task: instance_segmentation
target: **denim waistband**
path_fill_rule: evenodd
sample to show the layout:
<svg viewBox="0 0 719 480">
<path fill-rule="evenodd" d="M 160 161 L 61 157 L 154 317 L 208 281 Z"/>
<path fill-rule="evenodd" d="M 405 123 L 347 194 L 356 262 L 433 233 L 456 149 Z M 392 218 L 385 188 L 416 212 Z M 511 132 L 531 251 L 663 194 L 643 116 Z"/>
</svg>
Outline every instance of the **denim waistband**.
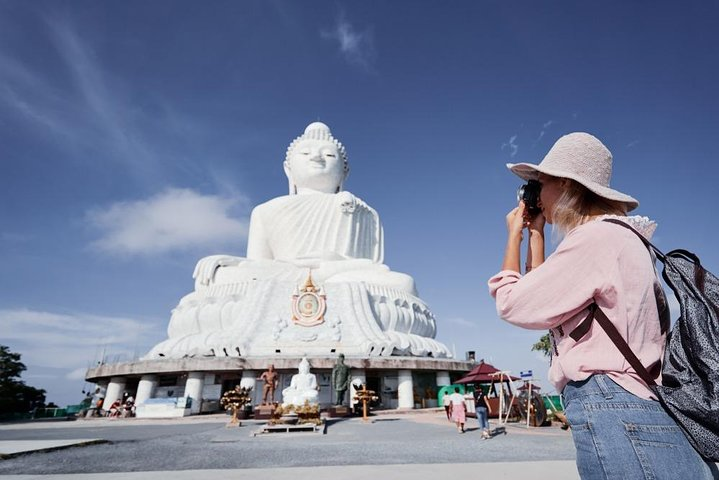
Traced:
<svg viewBox="0 0 719 480">
<path fill-rule="evenodd" d="M 625 394 L 632 395 L 632 394 L 616 383 L 608 376 L 604 374 L 597 373 L 584 380 L 578 381 L 569 381 L 562 392 L 566 401 L 576 397 L 592 395 L 599 396 L 610 399 L 617 395 Z"/>
</svg>

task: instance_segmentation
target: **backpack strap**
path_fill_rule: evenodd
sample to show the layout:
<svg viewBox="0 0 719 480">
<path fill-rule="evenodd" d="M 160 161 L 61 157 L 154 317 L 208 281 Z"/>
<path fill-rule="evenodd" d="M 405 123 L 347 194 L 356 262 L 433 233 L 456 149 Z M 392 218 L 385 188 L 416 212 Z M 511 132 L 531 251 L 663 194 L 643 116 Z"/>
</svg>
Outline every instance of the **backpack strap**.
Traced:
<svg viewBox="0 0 719 480">
<path fill-rule="evenodd" d="M 594 317 L 605 332 L 635 371 L 649 387 L 654 387 L 656 383 L 653 378 L 639 360 L 611 321 L 608 318 L 601 308 L 594 303 Z"/>
<path fill-rule="evenodd" d="M 597 304 L 594 302 L 587 307 L 589 311 L 587 315 L 568 335 L 577 342 L 589 332 L 592 323 L 594 319 L 596 309 L 598 308 Z"/>
<path fill-rule="evenodd" d="M 691 252 L 683 249 L 676 249 L 666 254 L 663 253 L 643 236 L 632 227 L 626 223 L 620 220 L 612 218 L 608 218 L 601 220 L 603 221 L 616 224 L 628 229 L 637 235 L 647 248 L 653 251 L 656 256 L 664 265 L 676 271 L 676 267 L 672 263 L 669 258 L 681 257 L 699 267 L 695 269 L 695 275 L 693 282 L 698 286 L 700 292 L 704 292 L 705 282 L 705 271 L 698 256 Z M 662 275 L 666 282 L 671 285 L 672 282 L 667 278 L 666 271 Z M 685 279 L 685 281 L 692 281 L 691 279 Z"/>
<path fill-rule="evenodd" d="M 620 220 L 613 218 L 607 218 L 602 220 L 602 221 L 619 225 L 633 232 L 644 244 L 647 248 L 654 252 L 658 259 L 663 263 L 665 263 L 666 255 L 662 252 L 634 228 L 628 224 Z M 698 261 L 698 259 L 695 255 L 690 252 L 683 251 L 687 254 L 690 255 Z"/>
</svg>

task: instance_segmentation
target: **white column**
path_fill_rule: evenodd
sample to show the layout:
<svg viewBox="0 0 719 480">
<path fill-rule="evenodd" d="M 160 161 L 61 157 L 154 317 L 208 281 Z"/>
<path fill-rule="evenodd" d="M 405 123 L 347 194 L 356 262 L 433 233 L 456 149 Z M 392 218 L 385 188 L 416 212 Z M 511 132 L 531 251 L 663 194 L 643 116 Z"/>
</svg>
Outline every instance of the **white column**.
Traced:
<svg viewBox="0 0 719 480">
<path fill-rule="evenodd" d="M 197 414 L 200 412 L 202 396 L 202 392 L 204 384 L 204 372 L 189 372 L 185 387 L 184 396 L 192 398 L 191 409 L 190 414 Z"/>
<path fill-rule="evenodd" d="M 135 403 L 139 405 L 143 403 L 147 400 L 151 398 L 158 383 L 158 378 L 154 375 L 143 375 L 139 381 L 137 390 L 135 398 Z"/>
<path fill-rule="evenodd" d="M 105 399 L 103 403 L 103 409 L 107 411 L 114 402 L 119 399 L 122 400 L 122 395 L 124 392 L 126 382 L 124 377 L 112 377 L 106 391 Z"/>
<path fill-rule="evenodd" d="M 256 379 L 258 375 L 256 371 L 252 370 L 243 370 L 241 379 L 240 386 L 246 388 L 251 387 L 253 391 L 249 394 L 252 401 L 253 409 L 255 404 L 261 403 L 261 385 L 259 393 L 257 390 L 257 381 Z"/>
<path fill-rule="evenodd" d="M 448 371 L 440 371 L 436 372 L 436 382 L 437 386 L 447 386 L 451 384 L 450 376 Z"/>
<path fill-rule="evenodd" d="M 254 391 L 256 388 L 256 383 L 257 373 L 252 370 L 243 370 L 241 379 L 240 386 L 245 388 L 249 388 L 251 387 Z"/>
<path fill-rule="evenodd" d="M 364 369 L 351 369 L 351 380 L 349 392 L 350 394 L 350 405 L 352 406 L 358 402 L 353 399 L 357 395 L 357 391 L 353 385 L 358 382 L 365 384 L 366 382 L 366 374 Z M 375 392 L 378 394 L 380 392 Z"/>
<path fill-rule="evenodd" d="M 99 393 L 98 394 L 103 398 L 106 396 L 108 384 L 110 382 L 106 381 L 101 381 L 96 384 L 96 387 L 100 389 Z"/>
<path fill-rule="evenodd" d="M 398 409 L 414 409 L 414 400 L 413 385 L 412 372 L 409 370 L 398 370 Z"/>
</svg>

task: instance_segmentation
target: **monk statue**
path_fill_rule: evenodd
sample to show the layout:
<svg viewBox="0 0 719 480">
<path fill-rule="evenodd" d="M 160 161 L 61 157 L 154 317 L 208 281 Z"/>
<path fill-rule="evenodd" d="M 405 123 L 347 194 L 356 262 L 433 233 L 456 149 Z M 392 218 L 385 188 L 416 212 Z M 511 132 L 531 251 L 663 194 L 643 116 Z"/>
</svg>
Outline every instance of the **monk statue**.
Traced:
<svg viewBox="0 0 719 480">
<path fill-rule="evenodd" d="M 274 395 L 278 380 L 278 375 L 274 368 L 274 364 L 271 364 L 268 369 L 268 370 L 262 373 L 258 380 L 263 381 L 263 391 L 262 404 L 264 405 L 268 404 L 267 400 L 269 396 L 269 403 L 274 403 Z"/>
<path fill-rule="evenodd" d="M 317 404 L 319 388 L 317 382 L 315 374 L 310 373 L 310 365 L 307 358 L 302 358 L 298 368 L 298 373 L 292 376 L 290 386 L 284 389 L 282 393 L 283 397 L 283 405 L 304 405 L 306 401 L 310 404 Z"/>
<path fill-rule="evenodd" d="M 383 232 L 378 213 L 360 198 L 342 188 L 350 171 L 346 149 L 323 122 L 314 122 L 288 146 L 284 164 L 289 193 L 256 206 L 251 213 L 246 256 L 213 255 L 200 259 L 194 270 L 195 290 L 183 298 L 172 312 L 167 340 L 155 346 L 145 358 L 197 356 L 261 356 L 281 353 L 323 355 L 340 348 L 349 355 L 370 356 L 400 355 L 450 357 L 447 347 L 434 340 L 436 326 L 433 314 L 419 297 L 412 276 L 392 271 L 384 262 Z M 310 279 L 327 299 L 327 312 L 310 322 L 297 322 L 289 299 L 301 296 L 300 288 Z M 320 296 L 304 305 L 317 306 L 320 301 Z"/>
<path fill-rule="evenodd" d="M 336 365 L 333 367 L 332 374 L 332 381 L 336 395 L 335 405 L 343 405 L 345 393 L 349 386 L 350 382 L 350 369 L 344 362 L 345 358 L 344 354 L 339 354 Z"/>
</svg>

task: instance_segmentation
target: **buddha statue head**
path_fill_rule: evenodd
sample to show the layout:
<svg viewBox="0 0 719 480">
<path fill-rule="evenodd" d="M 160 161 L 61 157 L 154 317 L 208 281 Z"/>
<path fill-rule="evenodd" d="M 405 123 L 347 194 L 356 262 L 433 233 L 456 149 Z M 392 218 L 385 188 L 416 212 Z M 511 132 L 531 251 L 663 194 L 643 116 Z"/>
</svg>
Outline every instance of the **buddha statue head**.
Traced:
<svg viewBox="0 0 719 480">
<path fill-rule="evenodd" d="M 307 375 L 309 373 L 310 369 L 310 365 L 306 357 L 303 357 L 299 364 L 298 369 L 299 373 L 303 375 Z"/>
<path fill-rule="evenodd" d="M 337 139 L 333 137 L 328 126 L 320 122 L 313 122 L 306 128 L 304 134 L 294 140 L 288 147 L 284 167 L 289 183 L 289 194 L 318 192 L 327 193 L 336 193 L 342 190 L 342 185 L 349 173 L 349 167 L 345 148 Z"/>
</svg>

